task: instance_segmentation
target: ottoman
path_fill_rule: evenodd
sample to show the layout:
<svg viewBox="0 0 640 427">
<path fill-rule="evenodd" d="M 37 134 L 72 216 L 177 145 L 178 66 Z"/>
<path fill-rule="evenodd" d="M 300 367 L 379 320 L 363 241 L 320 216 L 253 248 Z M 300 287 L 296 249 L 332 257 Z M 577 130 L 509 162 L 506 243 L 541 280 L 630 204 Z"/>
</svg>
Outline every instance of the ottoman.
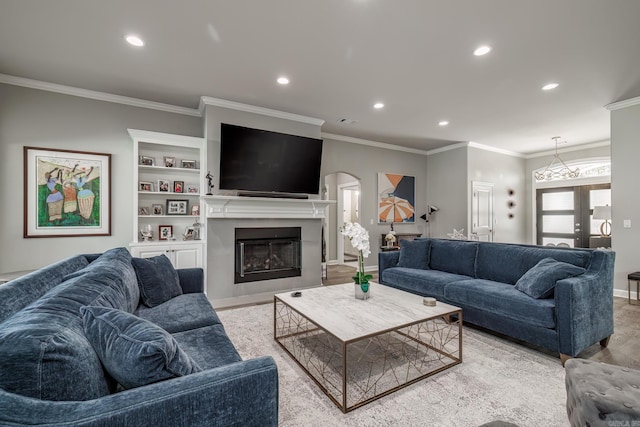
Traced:
<svg viewBox="0 0 640 427">
<path fill-rule="evenodd" d="M 565 381 L 567 393 L 567 412 L 571 426 L 603 426 L 622 425 L 626 426 L 640 425 L 640 371 L 608 364 L 580 359 L 569 359 L 565 365 L 566 376 Z"/>
</svg>

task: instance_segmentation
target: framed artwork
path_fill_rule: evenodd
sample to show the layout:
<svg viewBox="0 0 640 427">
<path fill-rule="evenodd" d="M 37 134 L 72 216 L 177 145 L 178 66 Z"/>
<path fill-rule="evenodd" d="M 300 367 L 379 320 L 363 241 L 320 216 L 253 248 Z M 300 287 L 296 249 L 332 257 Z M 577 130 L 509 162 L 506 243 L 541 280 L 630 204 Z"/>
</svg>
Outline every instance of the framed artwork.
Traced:
<svg viewBox="0 0 640 427">
<path fill-rule="evenodd" d="M 164 166 L 167 167 L 175 167 L 176 165 L 176 161 L 175 157 L 169 157 L 165 156 L 164 159 Z"/>
<path fill-rule="evenodd" d="M 199 193 L 199 185 L 197 184 L 187 184 L 186 188 L 186 192 L 189 193 L 195 194 Z"/>
<path fill-rule="evenodd" d="M 152 204 L 151 209 L 151 214 L 154 215 L 164 215 L 164 205 L 160 204 Z"/>
<path fill-rule="evenodd" d="M 378 173 L 378 223 L 415 223 L 415 177 L 401 174 L 382 173 Z"/>
<path fill-rule="evenodd" d="M 192 226 L 187 226 L 183 235 L 183 240 L 194 240 L 194 232 L 195 234 L 194 227 Z"/>
<path fill-rule="evenodd" d="M 173 236 L 173 226 L 171 225 L 159 225 L 158 230 L 158 239 L 161 240 L 166 240 Z"/>
<path fill-rule="evenodd" d="M 145 206 L 140 206 L 138 209 L 138 215 L 143 216 L 150 215 L 150 211 L 149 207 Z"/>
<path fill-rule="evenodd" d="M 170 190 L 170 181 L 168 180 L 158 180 L 158 191 L 161 192 L 169 192 Z"/>
<path fill-rule="evenodd" d="M 40 237 L 111 236 L 111 215 L 110 172 L 111 154 L 57 149 L 49 149 L 24 146 L 24 226 L 23 234 L 25 238 Z"/>
<path fill-rule="evenodd" d="M 166 215 L 187 215 L 188 209 L 188 200 L 180 200 L 168 199 L 166 202 Z"/>
<path fill-rule="evenodd" d="M 140 181 L 139 184 L 138 190 L 141 191 L 149 191 L 149 192 L 153 191 L 153 184 L 152 182 Z"/>
<path fill-rule="evenodd" d="M 198 204 L 194 204 L 191 208 L 191 215 L 194 216 L 198 216 L 200 211 L 200 207 Z"/>
<path fill-rule="evenodd" d="M 182 168 L 191 169 L 196 169 L 196 161 L 194 160 L 182 160 L 181 162 L 181 166 Z"/>
<path fill-rule="evenodd" d="M 155 159 L 152 157 L 141 155 L 139 157 L 139 163 L 140 165 L 149 166 L 153 166 L 155 162 Z"/>
<path fill-rule="evenodd" d="M 173 184 L 173 192 L 178 193 L 183 193 L 184 191 L 184 181 L 174 181 Z"/>
</svg>

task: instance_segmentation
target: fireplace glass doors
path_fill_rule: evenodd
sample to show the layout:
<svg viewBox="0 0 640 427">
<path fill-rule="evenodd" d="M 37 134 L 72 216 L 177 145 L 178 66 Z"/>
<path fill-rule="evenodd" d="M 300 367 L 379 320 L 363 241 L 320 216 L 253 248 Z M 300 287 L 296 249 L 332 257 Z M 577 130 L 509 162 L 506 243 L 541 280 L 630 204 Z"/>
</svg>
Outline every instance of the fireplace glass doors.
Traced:
<svg viewBox="0 0 640 427">
<path fill-rule="evenodd" d="M 278 228 L 235 228 L 235 283 L 241 283 L 290 277 L 301 276 L 301 227 L 280 227 Z"/>
</svg>

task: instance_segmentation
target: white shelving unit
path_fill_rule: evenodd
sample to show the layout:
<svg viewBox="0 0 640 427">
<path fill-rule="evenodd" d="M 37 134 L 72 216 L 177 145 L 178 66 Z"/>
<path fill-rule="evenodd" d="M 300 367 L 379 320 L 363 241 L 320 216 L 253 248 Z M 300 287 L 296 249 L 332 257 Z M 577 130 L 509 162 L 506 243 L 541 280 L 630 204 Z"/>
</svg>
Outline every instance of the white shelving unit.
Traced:
<svg viewBox="0 0 640 427">
<path fill-rule="evenodd" d="M 134 144 L 133 155 L 133 232 L 130 250 L 134 257 L 151 257 L 165 254 L 176 268 L 200 267 L 206 270 L 206 217 L 204 211 L 204 203 L 200 201 L 200 195 L 206 193 L 206 140 L 201 138 L 130 129 L 129 134 Z M 200 223 L 200 240 L 184 240 L 184 234 L 188 227 L 192 227 L 196 223 Z M 140 233 L 141 227 L 150 224 L 153 235 L 152 240 L 144 241 Z M 172 239 L 162 239 L 161 230 L 172 230 Z M 167 183 L 166 191 L 161 191 L 160 181 Z M 194 205 L 198 210 L 196 215 L 192 210 Z M 182 192 L 176 190 L 176 184 L 181 187 Z M 167 159 L 172 163 L 172 167 L 167 166 Z"/>
</svg>

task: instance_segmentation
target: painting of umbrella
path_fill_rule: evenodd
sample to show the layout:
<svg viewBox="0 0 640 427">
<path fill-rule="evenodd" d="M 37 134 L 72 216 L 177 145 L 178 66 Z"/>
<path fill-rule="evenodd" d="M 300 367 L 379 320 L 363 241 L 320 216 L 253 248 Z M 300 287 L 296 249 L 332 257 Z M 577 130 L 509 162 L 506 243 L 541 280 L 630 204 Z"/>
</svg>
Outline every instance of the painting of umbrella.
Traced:
<svg viewBox="0 0 640 427">
<path fill-rule="evenodd" d="M 400 174 L 378 173 L 378 223 L 388 223 L 392 222 L 397 223 L 413 223 L 415 220 L 415 177 Z"/>
</svg>

